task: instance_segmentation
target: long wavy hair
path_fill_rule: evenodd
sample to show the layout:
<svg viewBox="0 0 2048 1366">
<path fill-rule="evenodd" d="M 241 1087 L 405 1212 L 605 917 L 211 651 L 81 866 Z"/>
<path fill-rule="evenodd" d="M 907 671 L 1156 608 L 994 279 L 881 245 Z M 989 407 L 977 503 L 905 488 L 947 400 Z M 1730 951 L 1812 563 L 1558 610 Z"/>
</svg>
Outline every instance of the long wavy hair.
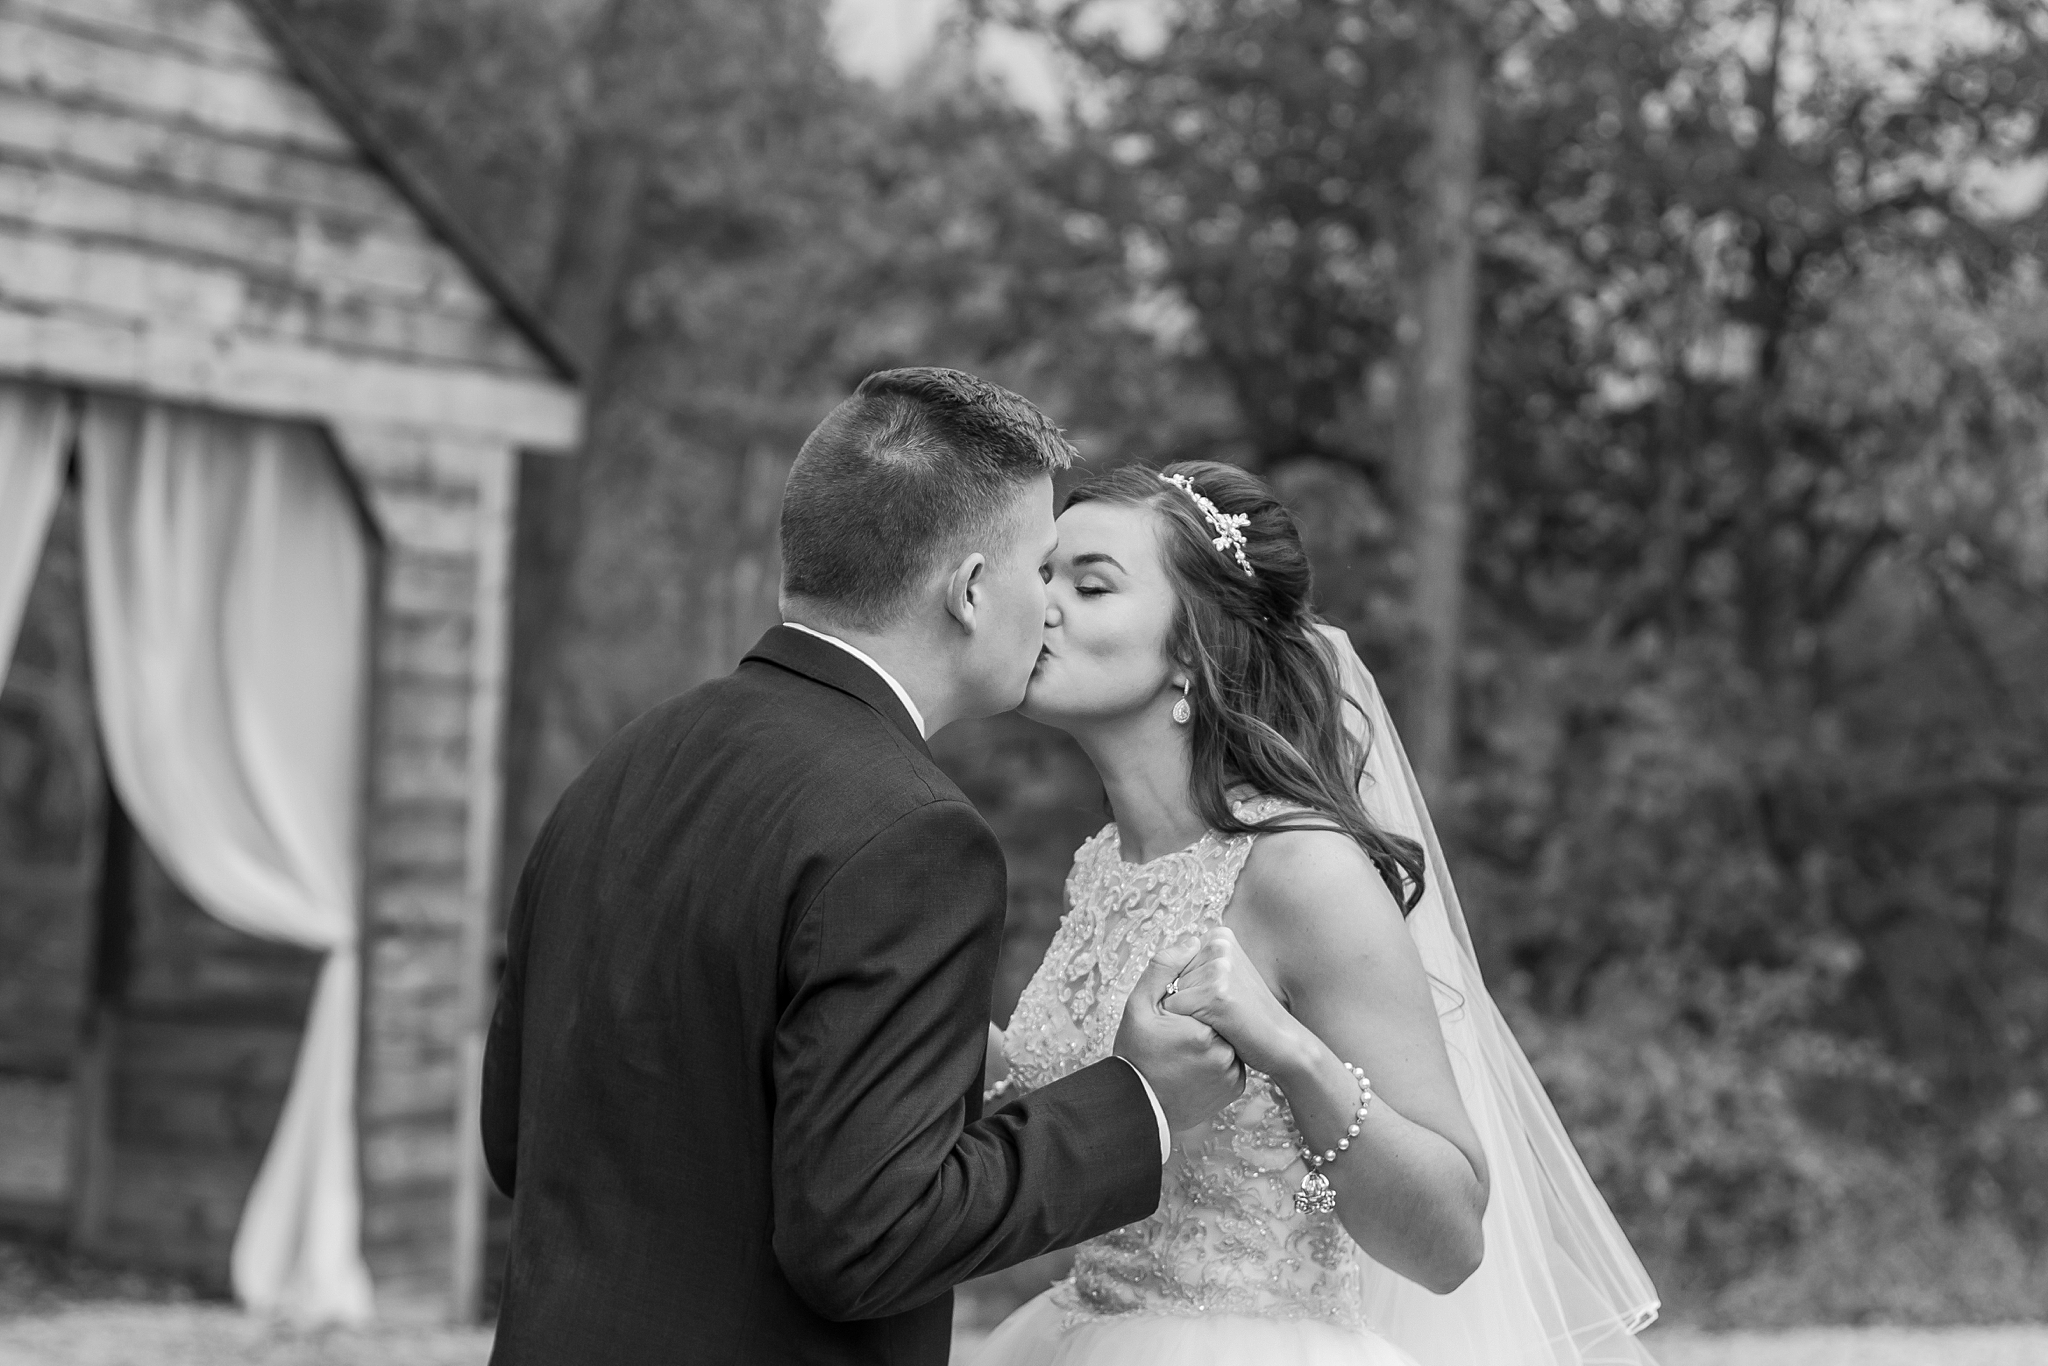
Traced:
<svg viewBox="0 0 2048 1366">
<path fill-rule="evenodd" d="M 1262 480 L 1233 466 L 1212 462 L 1179 462 L 1158 470 L 1131 465 L 1088 481 L 1069 493 L 1064 508 L 1093 501 L 1151 509 L 1161 518 L 1165 559 L 1177 602 L 1167 650 L 1190 677 L 1192 793 L 1197 809 L 1211 827 L 1231 834 L 1334 828 L 1354 840 L 1372 862 L 1406 914 L 1422 896 L 1426 857 L 1419 843 L 1378 828 L 1358 795 L 1367 753 L 1344 725 L 1344 708 L 1359 706 L 1345 695 L 1335 661 L 1314 629 L 1312 570 L 1293 517 Z M 1187 492 L 1165 481 L 1165 475 L 1185 478 L 1223 513 L 1245 516 L 1243 552 L 1254 570 L 1248 576 L 1230 550 L 1216 548 L 1217 532 Z M 1308 810 L 1246 823 L 1231 810 L 1230 790 L 1244 785 Z"/>
</svg>

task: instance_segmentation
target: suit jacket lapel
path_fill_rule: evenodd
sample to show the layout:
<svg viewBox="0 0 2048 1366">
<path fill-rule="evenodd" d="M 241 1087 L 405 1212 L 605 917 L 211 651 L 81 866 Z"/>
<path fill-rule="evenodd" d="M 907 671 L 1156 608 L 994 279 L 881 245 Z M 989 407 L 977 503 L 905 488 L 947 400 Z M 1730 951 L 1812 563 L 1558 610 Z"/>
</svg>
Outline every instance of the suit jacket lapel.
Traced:
<svg viewBox="0 0 2048 1366">
<path fill-rule="evenodd" d="M 928 755 L 929 749 L 914 720 L 887 681 L 859 659 L 839 647 L 798 630 L 779 625 L 769 630 L 744 659 L 759 660 L 795 673 L 859 699 L 902 730 Z"/>
</svg>

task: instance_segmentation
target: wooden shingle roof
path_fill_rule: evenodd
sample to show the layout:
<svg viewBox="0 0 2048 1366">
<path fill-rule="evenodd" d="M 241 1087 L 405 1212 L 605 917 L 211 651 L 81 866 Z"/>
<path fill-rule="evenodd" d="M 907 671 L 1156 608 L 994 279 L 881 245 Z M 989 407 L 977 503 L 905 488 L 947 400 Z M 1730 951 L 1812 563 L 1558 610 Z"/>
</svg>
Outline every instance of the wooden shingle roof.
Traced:
<svg viewBox="0 0 2048 1366">
<path fill-rule="evenodd" d="M 272 0 L 238 0 L 285 58 L 295 75 L 316 93 L 331 114 L 355 139 L 370 162 L 387 178 L 440 239 L 461 258 L 503 310 L 564 379 L 578 379 L 576 361 L 540 315 L 506 277 L 487 248 L 424 178 L 415 173 L 377 128 L 376 123 L 351 89 L 294 29 Z"/>
</svg>

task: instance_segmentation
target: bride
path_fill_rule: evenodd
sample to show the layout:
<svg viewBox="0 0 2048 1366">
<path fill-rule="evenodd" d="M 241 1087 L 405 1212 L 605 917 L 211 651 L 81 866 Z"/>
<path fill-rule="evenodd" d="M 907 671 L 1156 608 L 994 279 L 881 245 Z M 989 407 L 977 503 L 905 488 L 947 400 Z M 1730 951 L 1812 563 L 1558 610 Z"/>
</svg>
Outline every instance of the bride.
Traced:
<svg viewBox="0 0 2048 1366">
<path fill-rule="evenodd" d="M 1650 1361 L 1632 1336 L 1655 1316 L 1656 1296 L 1484 988 L 1426 811 L 1372 680 L 1342 634 L 1314 621 L 1309 565 L 1292 518 L 1258 479 L 1225 464 L 1118 470 L 1069 496 L 1049 573 L 1045 644 L 1022 711 L 1073 735 L 1100 771 L 1115 820 L 1080 848 L 1067 883 L 1068 911 L 1005 1031 L 990 1030 L 992 1096 L 1037 1088 L 1110 1052 L 1125 998 L 1150 969 L 1161 1007 L 1207 1022 L 1234 1047 L 1249 1070 L 1244 1095 L 1214 1120 L 1176 1135 L 1155 1214 L 1077 1248 L 1072 1276 L 1010 1316 L 982 1349 L 979 1366 L 1116 1366 L 1293 1363 L 1314 1366 L 1568 1366 Z"/>
</svg>

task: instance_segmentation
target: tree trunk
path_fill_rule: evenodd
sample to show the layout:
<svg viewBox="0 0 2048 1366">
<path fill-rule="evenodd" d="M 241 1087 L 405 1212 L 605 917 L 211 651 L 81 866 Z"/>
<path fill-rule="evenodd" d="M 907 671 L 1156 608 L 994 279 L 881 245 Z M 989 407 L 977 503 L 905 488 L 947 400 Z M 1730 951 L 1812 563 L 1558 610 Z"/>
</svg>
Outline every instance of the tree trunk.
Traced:
<svg viewBox="0 0 2048 1366">
<path fill-rule="evenodd" d="M 611 95 L 586 114 L 563 179 L 561 218 L 540 308 L 577 365 L 587 414 L 583 448 L 576 452 L 520 452 L 513 552 L 512 614 L 503 757 L 505 793 L 501 817 L 500 867 L 492 916 L 499 935 L 526 858 L 567 777 L 546 761 L 551 717 L 559 713 L 563 655 L 572 643 L 570 582 L 583 529 L 583 494 L 616 331 L 618 301 L 635 245 L 648 164 L 647 148 L 618 109 L 620 56 L 630 50 L 627 19 L 632 0 L 612 0 L 595 24 L 589 51 L 597 86 Z M 510 1202 L 491 1193 L 472 1146 L 466 1188 L 456 1194 L 458 1319 L 474 1322 L 503 1287 L 488 1285 L 483 1268 L 502 1264 L 510 1223 Z M 482 1019 L 464 1046 L 479 1059 L 482 1047 Z M 495 966 L 486 999 L 495 1001 Z"/>
<path fill-rule="evenodd" d="M 544 762 L 546 727 L 570 610 L 568 586 L 581 534 L 582 484 L 587 472 L 616 324 L 619 295 L 628 271 L 646 182 L 648 151 L 628 112 L 633 0 L 612 0 L 592 29 L 589 53 L 596 88 L 608 92 L 586 116 L 576 138 L 563 187 L 562 213 L 542 307 L 548 322 L 578 364 L 588 416 L 584 448 L 571 459 L 558 452 L 522 454 L 515 545 L 512 657 L 507 701 L 502 903 L 508 899 L 534 837 L 557 798 L 560 779 Z"/>
<path fill-rule="evenodd" d="M 1429 87 L 1430 140 L 1418 163 L 1417 215 L 1411 248 L 1413 292 L 1404 384 L 1413 563 L 1414 652 L 1408 673 L 1406 733 L 1420 781 L 1431 798 L 1442 795 L 1455 771 L 1459 658 L 1463 631 L 1472 419 L 1472 361 L 1476 304 L 1476 239 L 1473 217 L 1481 144 L 1480 47 L 1468 21 L 1450 4 L 1438 4 Z"/>
<path fill-rule="evenodd" d="M 601 121 L 577 137 L 565 193 L 564 210 L 543 307 L 549 321 L 579 363 L 587 388 L 599 378 L 608 356 L 624 267 L 630 252 L 645 173 L 645 152 L 634 137 Z"/>
</svg>

